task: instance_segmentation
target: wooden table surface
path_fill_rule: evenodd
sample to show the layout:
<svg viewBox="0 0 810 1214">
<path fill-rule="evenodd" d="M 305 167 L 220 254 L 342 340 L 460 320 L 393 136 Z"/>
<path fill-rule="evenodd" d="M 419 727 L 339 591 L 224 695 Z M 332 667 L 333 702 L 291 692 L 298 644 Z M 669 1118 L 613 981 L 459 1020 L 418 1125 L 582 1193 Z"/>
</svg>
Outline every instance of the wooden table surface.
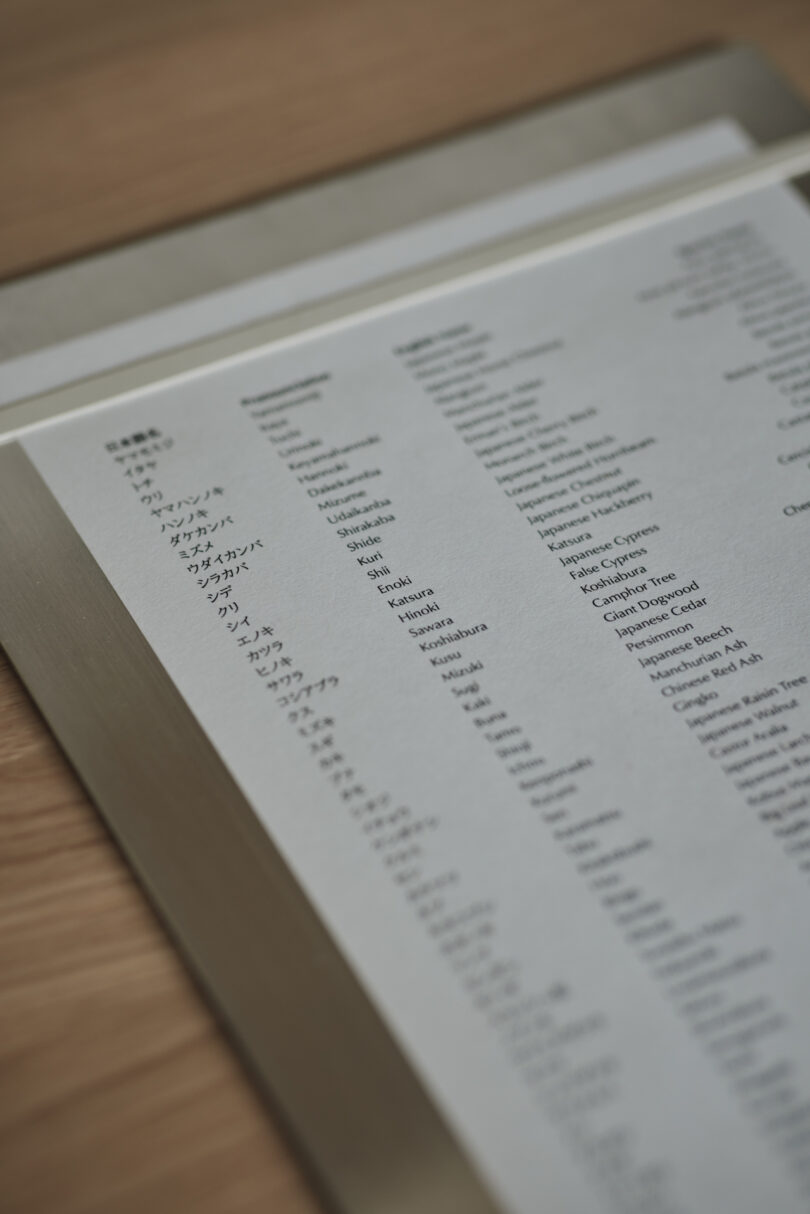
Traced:
<svg viewBox="0 0 810 1214">
<path fill-rule="evenodd" d="M 14 274 L 262 195 L 273 189 L 439 135 L 716 39 L 753 41 L 802 90 L 810 96 L 810 0 L 286 0 L 138 0 L 3 0 L 0 4 L 0 275 Z M 319 1208 L 268 1111 L 262 1106 L 29 698 L 0 653 L 0 1213 L 5 1214 L 215 1214 L 303 1214 Z"/>
</svg>

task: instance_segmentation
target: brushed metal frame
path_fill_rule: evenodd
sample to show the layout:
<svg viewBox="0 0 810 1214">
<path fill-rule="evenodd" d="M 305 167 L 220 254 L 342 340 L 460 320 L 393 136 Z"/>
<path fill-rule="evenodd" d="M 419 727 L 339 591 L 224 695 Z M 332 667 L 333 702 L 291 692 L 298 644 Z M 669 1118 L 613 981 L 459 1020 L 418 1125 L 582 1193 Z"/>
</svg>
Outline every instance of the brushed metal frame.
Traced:
<svg viewBox="0 0 810 1214">
<path fill-rule="evenodd" d="M 18 441 L 0 443 L 0 639 L 212 1002 L 219 1009 L 243 1056 L 284 1119 L 327 1200 L 343 1214 L 496 1214 L 500 1209 L 403 1056 L 393 1037 L 182 697 Z M 805 191 L 810 177 L 810 143 L 762 156 L 756 170 L 716 175 L 703 194 L 712 199 L 804 169 L 794 184 Z M 320 321 L 346 316 L 359 301 L 353 296 L 273 321 L 262 337 L 290 335 Z M 639 211 L 622 207 L 605 226 L 568 225 L 568 239 L 593 237 L 639 221 Z M 503 246 L 464 259 L 464 273 L 474 273 L 503 258 Z M 548 232 L 508 244 L 514 257 L 547 246 L 554 238 Z M 670 190 L 648 218 L 685 201 Z M 364 304 L 376 307 L 381 287 L 359 293 Z M 140 384 L 154 379 L 154 365 L 137 368 Z M 390 300 L 403 293 L 402 279 L 382 293 Z"/>
<path fill-rule="evenodd" d="M 616 202 L 595 206 L 567 219 L 554 221 L 431 264 L 285 312 L 262 321 L 0 408 L 0 439 L 23 429 L 136 391 L 151 383 L 184 375 L 288 337 L 394 303 L 398 299 L 487 272 L 494 266 L 517 262 L 551 248 L 570 247 L 635 230 L 642 225 L 688 209 L 716 203 L 750 189 L 799 177 L 810 170 L 810 132 L 755 151 L 741 160 L 680 178 L 676 182 L 634 193 Z"/>
</svg>

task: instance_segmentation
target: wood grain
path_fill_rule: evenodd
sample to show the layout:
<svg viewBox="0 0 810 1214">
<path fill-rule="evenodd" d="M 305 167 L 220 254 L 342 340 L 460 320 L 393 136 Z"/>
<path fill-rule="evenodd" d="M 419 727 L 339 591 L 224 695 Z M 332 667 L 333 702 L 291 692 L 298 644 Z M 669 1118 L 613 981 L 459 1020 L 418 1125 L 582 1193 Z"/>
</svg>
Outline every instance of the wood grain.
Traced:
<svg viewBox="0 0 810 1214">
<path fill-rule="evenodd" d="M 810 94 L 810 4 L 805 0 L 628 0 L 312 0 L 140 0 L 137 5 L 110 4 L 108 0 L 4 0 L 0 9 L 0 273 L 10 274 L 177 222 L 481 120 L 717 37 L 757 42 L 800 87 Z M 0 655 L 0 1211 L 4 1214 L 220 1214 L 312 1214 L 316 1204 L 266 1110 L 259 1102 L 84 794 L 13 672 Z"/>
</svg>

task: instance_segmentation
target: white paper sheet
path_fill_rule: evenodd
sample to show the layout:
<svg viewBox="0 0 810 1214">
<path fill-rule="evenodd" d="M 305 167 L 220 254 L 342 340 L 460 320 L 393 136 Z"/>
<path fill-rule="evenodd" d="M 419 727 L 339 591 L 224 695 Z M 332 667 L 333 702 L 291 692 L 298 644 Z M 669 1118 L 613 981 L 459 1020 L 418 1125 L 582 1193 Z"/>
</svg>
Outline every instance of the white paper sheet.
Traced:
<svg viewBox="0 0 810 1214">
<path fill-rule="evenodd" d="M 810 215 L 797 194 L 776 186 L 571 255 L 529 255 L 519 265 L 264 349 L 32 433 L 23 444 L 227 763 L 507 1211 L 648 1214 L 796 1214 L 807 1209 L 810 1172 L 810 654 L 807 581 L 810 496 Z"/>
</svg>

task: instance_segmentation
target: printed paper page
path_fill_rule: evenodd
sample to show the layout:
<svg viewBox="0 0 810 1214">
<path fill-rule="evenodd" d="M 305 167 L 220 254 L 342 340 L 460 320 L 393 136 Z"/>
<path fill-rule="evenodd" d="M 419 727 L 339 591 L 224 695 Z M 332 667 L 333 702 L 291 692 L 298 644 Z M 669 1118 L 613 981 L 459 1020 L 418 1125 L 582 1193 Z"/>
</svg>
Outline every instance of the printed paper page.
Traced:
<svg viewBox="0 0 810 1214">
<path fill-rule="evenodd" d="M 810 489 L 810 217 L 799 194 L 776 186 L 570 254 L 547 252 L 251 353 L 33 432 L 23 444 L 198 718 L 506 1211 L 593 1214 L 798 1214 L 808 1208 L 810 1169 L 810 655 L 807 584 Z"/>
</svg>

